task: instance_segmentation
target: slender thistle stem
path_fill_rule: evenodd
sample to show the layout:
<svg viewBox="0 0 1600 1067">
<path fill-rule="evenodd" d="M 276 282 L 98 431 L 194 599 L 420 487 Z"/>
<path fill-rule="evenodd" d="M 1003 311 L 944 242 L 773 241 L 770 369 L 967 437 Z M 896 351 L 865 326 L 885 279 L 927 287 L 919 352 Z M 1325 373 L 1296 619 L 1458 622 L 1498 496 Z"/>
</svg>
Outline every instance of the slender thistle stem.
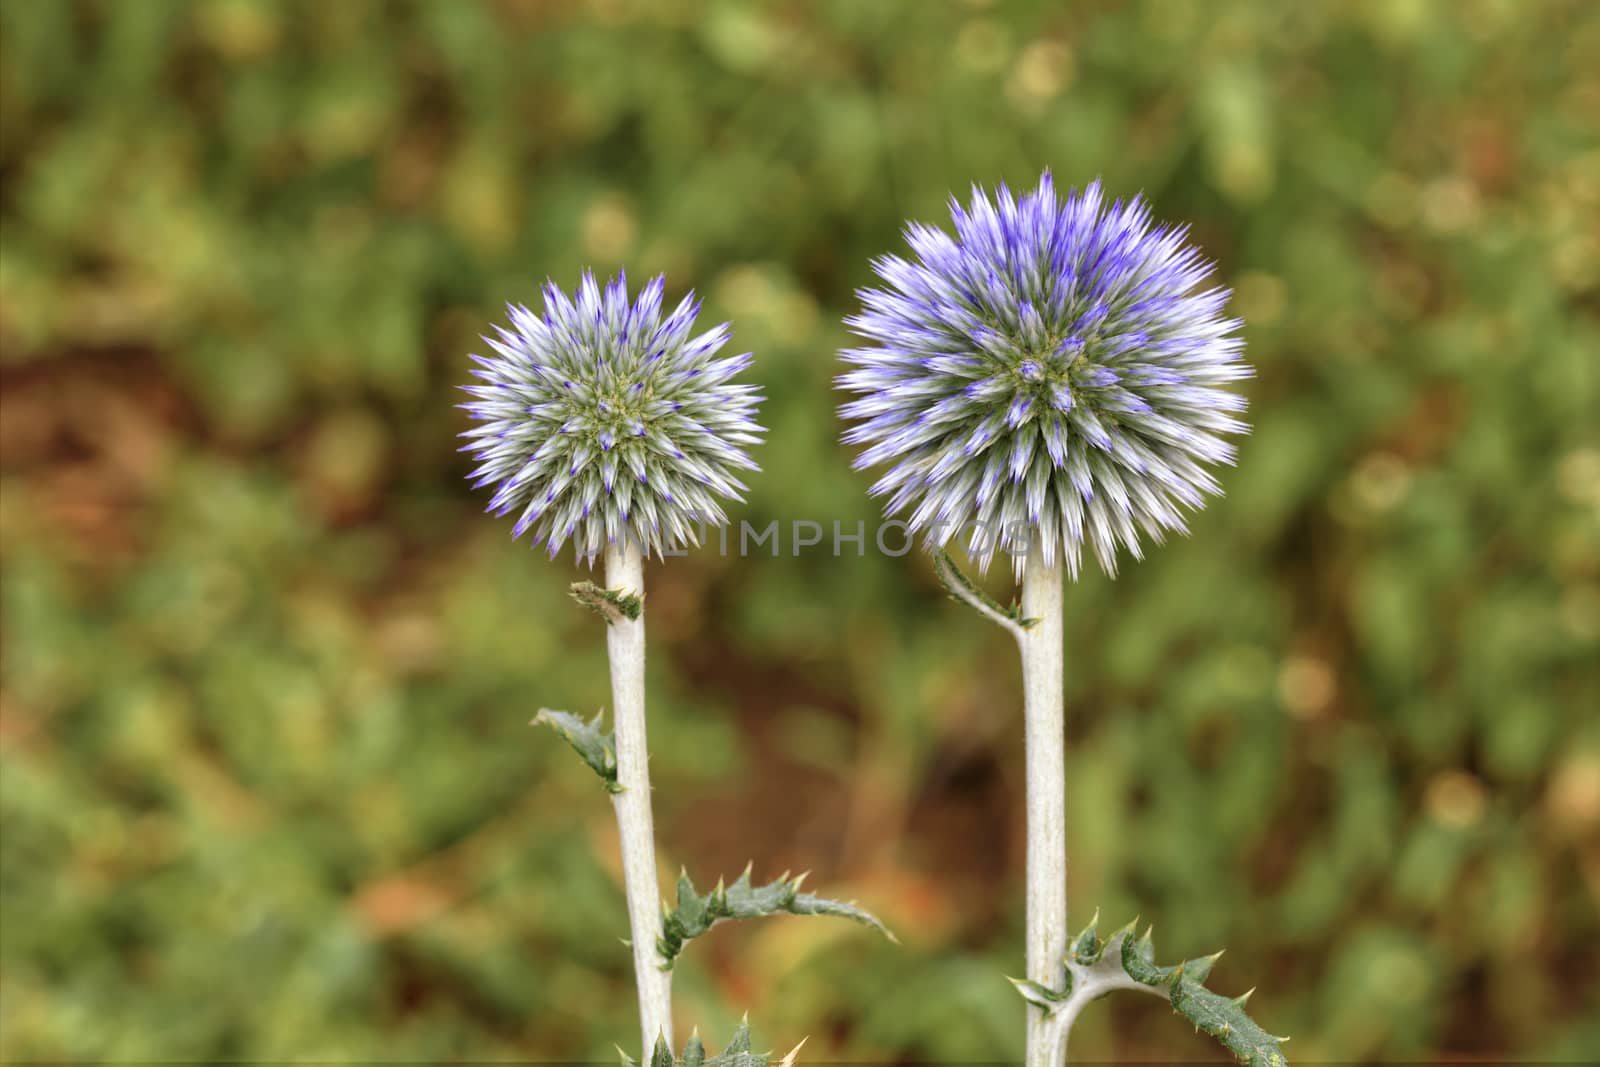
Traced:
<svg viewBox="0 0 1600 1067">
<path fill-rule="evenodd" d="M 1027 829 L 1026 880 L 1026 971 L 1028 979 L 1051 989 L 1063 988 L 1069 937 L 1067 925 L 1067 865 L 1065 815 L 1063 580 L 1060 565 L 1047 566 L 1037 546 L 1030 551 L 1024 565 L 1021 604 L 1022 616 L 1035 622 L 1028 628 L 1015 631 L 1023 660 Z M 1028 1006 L 1026 1067 L 1060 1067 L 1066 1060 L 1064 1035 L 1039 1007 Z"/>
<path fill-rule="evenodd" d="M 662 968 L 656 947 L 663 930 L 660 889 L 657 873 L 649 775 L 644 686 L 645 634 L 642 611 L 638 619 L 617 618 L 606 627 L 612 688 L 618 791 L 612 796 L 619 831 L 639 1003 L 643 1052 L 640 1062 L 648 1062 L 657 1037 L 662 1037 L 672 1046 L 671 972 Z M 605 558 L 607 587 L 628 594 L 643 596 L 643 563 L 640 545 L 629 537 L 607 548 Z"/>
</svg>

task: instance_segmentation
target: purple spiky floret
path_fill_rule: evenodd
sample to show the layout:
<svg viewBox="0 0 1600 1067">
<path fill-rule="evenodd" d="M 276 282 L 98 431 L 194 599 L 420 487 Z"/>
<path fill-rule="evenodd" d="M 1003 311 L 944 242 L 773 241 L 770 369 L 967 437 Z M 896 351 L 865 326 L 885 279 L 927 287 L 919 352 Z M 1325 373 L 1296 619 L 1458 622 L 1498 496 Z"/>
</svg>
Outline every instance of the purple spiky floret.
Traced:
<svg viewBox="0 0 1600 1067">
<path fill-rule="evenodd" d="M 727 323 L 691 337 L 699 303 L 691 292 L 669 313 L 663 314 L 664 278 L 652 279 L 631 305 L 622 274 L 603 288 L 585 271 L 574 301 L 552 283 L 546 283 L 542 316 L 518 304 L 507 307 L 511 328 L 495 327 L 496 337 L 483 337 L 493 356 L 475 355 L 477 383 L 464 387 L 473 399 L 463 406 L 478 424 L 463 434 L 478 466 L 471 475 L 475 485 L 496 487 L 487 509 L 497 514 L 518 514 L 513 536 L 528 532 L 554 556 L 570 538 L 580 559 L 591 560 L 607 545 L 629 536 L 654 554 L 698 541 L 700 528 L 727 522 L 717 498 L 741 499 L 746 488 L 735 472 L 758 469 L 744 448 L 759 443 L 765 430 L 754 421 L 759 387 L 730 381 L 751 362 L 750 354 L 717 358 L 728 336 Z"/>
<path fill-rule="evenodd" d="M 1223 314 L 1229 291 L 1205 285 L 1213 270 L 1181 228 L 1154 224 L 1142 199 L 1105 203 L 1099 182 L 1059 199 L 1047 171 L 1034 191 L 1016 199 L 1003 184 L 992 197 L 975 187 L 969 205 L 950 201 L 956 235 L 913 221 L 905 232 L 914 259 L 886 255 L 872 264 L 884 287 L 860 290 L 863 310 L 845 323 L 871 346 L 844 350 L 839 386 L 858 397 L 840 406 L 851 425 L 843 440 L 862 447 L 855 468 L 889 466 L 871 491 L 936 546 L 960 537 L 985 568 L 997 548 L 1016 554 L 1035 543 L 1051 565 L 1062 560 L 1075 578 L 1086 543 L 1107 573 L 1114 574 L 1119 545 L 1140 557 L 1140 532 L 1159 542 L 1169 530 L 1186 532 L 1184 514 L 1221 490 L 1207 465 L 1233 462 L 1235 452 L 1224 436 L 1246 432 L 1243 397 L 1223 387 L 1253 374 L 1242 358 L 1241 322 Z"/>
</svg>

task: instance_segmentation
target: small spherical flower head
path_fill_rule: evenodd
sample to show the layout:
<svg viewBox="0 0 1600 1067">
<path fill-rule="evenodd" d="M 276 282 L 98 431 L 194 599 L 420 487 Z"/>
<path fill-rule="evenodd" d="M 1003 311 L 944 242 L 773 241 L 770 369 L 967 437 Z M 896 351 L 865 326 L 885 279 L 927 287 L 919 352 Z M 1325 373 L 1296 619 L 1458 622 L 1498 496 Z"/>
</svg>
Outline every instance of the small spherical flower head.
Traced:
<svg viewBox="0 0 1600 1067">
<path fill-rule="evenodd" d="M 993 199 L 975 187 L 969 207 L 950 202 L 957 236 L 914 222 L 905 231 L 916 262 L 889 255 L 873 263 L 886 287 L 861 290 L 862 312 L 845 323 L 873 346 L 846 350 L 839 385 L 858 396 L 840 409 L 854 424 L 843 439 L 864 446 L 854 466 L 891 465 L 871 493 L 889 496 L 886 508 L 939 547 L 959 536 L 984 568 L 998 547 L 1019 559 L 1033 544 L 1050 564 L 1062 559 L 1075 578 L 1086 541 L 1106 572 L 1114 575 L 1119 544 L 1140 557 L 1140 531 L 1159 542 L 1167 530 L 1185 531 L 1183 509 L 1198 509 L 1220 487 L 1204 465 L 1233 462 L 1234 450 L 1222 435 L 1242 433 L 1245 399 L 1221 387 L 1251 375 L 1241 357 L 1240 322 L 1223 316 L 1227 290 L 1201 287 L 1213 268 L 1187 243 L 1184 228 L 1154 226 L 1142 200 L 1105 204 L 1098 182 L 1058 200 L 1048 171 L 1034 191 L 1018 200 L 1002 185 Z"/>
<path fill-rule="evenodd" d="M 759 443 L 764 430 L 753 420 L 759 388 L 730 381 L 751 362 L 751 354 L 716 359 L 728 336 L 727 323 L 690 337 L 699 304 L 691 292 L 670 314 L 662 315 L 663 277 L 652 279 L 631 306 L 622 274 L 601 290 L 591 272 L 584 273 L 575 302 L 552 283 L 545 285 L 543 315 L 514 304 L 507 309 L 512 328 L 495 327 L 499 338 L 483 337 L 495 355 L 474 357 L 479 383 L 464 388 L 474 399 L 463 406 L 479 424 L 462 435 L 479 465 L 472 475 L 476 486 L 496 486 L 487 509 L 498 514 L 518 513 L 513 536 L 532 531 L 534 544 L 545 544 L 552 558 L 570 539 L 579 558 L 590 561 L 607 546 L 630 537 L 649 554 L 698 542 L 702 528 L 727 522 L 717 498 L 741 499 L 745 487 L 734 472 L 757 469 L 743 447 Z"/>
</svg>

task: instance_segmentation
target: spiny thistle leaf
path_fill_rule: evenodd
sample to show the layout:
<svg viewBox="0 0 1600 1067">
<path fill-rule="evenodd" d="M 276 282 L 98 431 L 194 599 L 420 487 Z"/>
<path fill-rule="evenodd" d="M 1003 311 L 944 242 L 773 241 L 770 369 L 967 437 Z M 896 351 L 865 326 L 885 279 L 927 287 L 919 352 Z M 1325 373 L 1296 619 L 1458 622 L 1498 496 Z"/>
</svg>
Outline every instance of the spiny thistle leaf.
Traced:
<svg viewBox="0 0 1600 1067">
<path fill-rule="evenodd" d="M 1020 603 L 1014 601 L 1009 607 L 1003 607 L 969 579 L 948 553 L 943 548 L 932 553 L 935 572 L 953 599 L 979 604 L 979 610 L 990 612 L 1025 629 L 1033 627 L 1038 620 L 1022 617 Z"/>
<path fill-rule="evenodd" d="M 1136 919 L 1114 935 L 1113 940 L 1120 940 L 1120 956 L 1123 969 L 1133 980 L 1148 986 L 1163 986 L 1174 969 L 1159 966 L 1153 962 L 1152 924 L 1141 937 L 1133 937 L 1137 923 Z"/>
<path fill-rule="evenodd" d="M 664 967 L 671 969 L 687 941 L 703 934 L 720 920 L 759 917 L 783 913 L 799 915 L 828 915 L 846 918 L 872 927 L 893 941 L 895 937 L 878 918 L 853 904 L 800 892 L 805 874 L 791 879 L 787 874 L 766 885 L 754 886 L 751 880 L 751 867 L 747 867 L 734 884 L 726 885 L 720 880 L 714 889 L 703 895 L 698 893 L 686 872 L 681 873 L 677 886 L 677 905 L 664 916 L 664 932 L 657 945 Z"/>
<path fill-rule="evenodd" d="M 1289 1039 L 1270 1034 L 1247 1016 L 1244 1009 L 1250 994 L 1230 999 L 1205 988 L 1203 984 L 1220 953 L 1187 961 L 1174 967 L 1164 967 L 1154 964 L 1151 931 L 1136 939 L 1131 924 L 1112 937 L 1112 943 L 1120 942 L 1119 955 L 1122 968 L 1129 977 L 1168 998 L 1175 1012 L 1192 1022 L 1198 1029 L 1215 1038 L 1247 1067 L 1288 1067 L 1281 1045 Z"/>
<path fill-rule="evenodd" d="M 720 1054 L 708 1057 L 703 1043 L 696 1030 L 689 1038 L 682 1056 L 675 1058 L 664 1040 L 658 1038 L 651 1055 L 649 1067 L 767 1067 L 772 1061 L 771 1053 L 756 1053 L 751 1051 L 751 1039 L 747 1017 L 740 1022 L 728 1044 Z M 777 1067 L 792 1067 L 799 1050 L 798 1046 L 780 1061 Z M 624 1053 L 621 1057 L 623 1067 L 637 1067 L 636 1063 Z"/>
<path fill-rule="evenodd" d="M 1073 982 L 1070 972 L 1066 976 L 1065 988 L 1059 991 L 1051 989 L 1035 981 L 1024 979 L 1008 978 L 1024 1000 L 1044 1010 L 1047 1014 L 1052 1012 L 1062 1003 L 1070 998 Z"/>
<path fill-rule="evenodd" d="M 1071 955 L 1077 963 L 1087 966 L 1099 960 L 1106 945 L 1098 936 L 1097 929 L 1099 918 L 1098 908 L 1089 924 L 1072 942 Z"/>
<path fill-rule="evenodd" d="M 1175 983 L 1170 997 L 1174 1010 L 1229 1049 L 1239 1061 L 1252 1067 L 1288 1067 L 1280 1046 L 1288 1039 L 1269 1034 L 1245 1014 L 1244 1004 L 1248 997 L 1228 998 L 1206 989 L 1198 983 L 1185 979 Z"/>
<path fill-rule="evenodd" d="M 614 734 L 600 730 L 601 712 L 588 722 L 568 712 L 542 708 L 531 722 L 536 725 L 548 725 L 557 731 L 601 778 L 608 792 L 621 793 L 622 787 L 618 781 Z"/>
<path fill-rule="evenodd" d="M 642 595 L 624 593 L 620 591 L 603 588 L 587 580 L 572 583 L 568 594 L 578 603 L 588 608 L 611 624 L 626 620 L 637 620 L 642 612 Z"/>
</svg>

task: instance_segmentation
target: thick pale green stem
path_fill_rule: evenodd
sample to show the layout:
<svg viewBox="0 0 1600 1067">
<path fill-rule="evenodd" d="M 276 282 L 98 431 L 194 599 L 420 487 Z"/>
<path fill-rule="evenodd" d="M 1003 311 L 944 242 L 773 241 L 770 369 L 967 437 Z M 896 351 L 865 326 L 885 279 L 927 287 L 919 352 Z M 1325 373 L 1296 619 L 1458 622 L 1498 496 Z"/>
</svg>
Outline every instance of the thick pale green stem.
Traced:
<svg viewBox="0 0 1600 1067">
<path fill-rule="evenodd" d="M 645 633 L 642 611 L 638 619 L 617 618 L 607 626 L 619 792 L 612 796 L 619 832 L 639 1003 L 643 1051 L 640 1062 L 647 1063 L 658 1036 L 672 1044 L 671 972 L 663 969 L 656 946 L 663 930 L 660 889 L 657 875 L 645 717 Z M 640 546 L 630 538 L 607 548 L 605 560 L 607 588 L 643 596 L 643 562 Z"/>
<path fill-rule="evenodd" d="M 1036 546 L 1025 560 L 1021 602 L 1022 617 L 1035 621 L 1028 628 L 1015 631 L 1021 652 L 1025 698 L 1025 767 L 1027 822 L 1026 887 L 1026 978 L 1050 989 L 1062 988 L 1068 947 L 1065 794 L 1063 579 L 1060 565 L 1047 566 Z M 1066 1060 L 1064 1036 L 1039 1007 L 1028 1006 L 1027 1067 L 1060 1067 Z"/>
</svg>

